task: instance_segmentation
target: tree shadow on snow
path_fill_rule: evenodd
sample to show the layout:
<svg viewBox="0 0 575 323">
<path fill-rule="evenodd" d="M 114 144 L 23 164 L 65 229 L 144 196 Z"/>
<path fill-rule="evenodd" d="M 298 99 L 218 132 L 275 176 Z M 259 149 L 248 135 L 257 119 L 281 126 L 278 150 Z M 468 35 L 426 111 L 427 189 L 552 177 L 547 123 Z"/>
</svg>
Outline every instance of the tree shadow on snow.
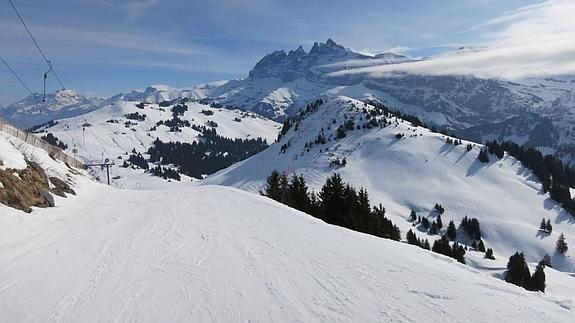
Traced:
<svg viewBox="0 0 575 323">
<path fill-rule="evenodd" d="M 570 224 L 575 224 L 575 216 L 571 215 L 556 202 L 549 197 L 547 197 L 544 202 L 544 205 L 545 209 L 550 210 L 557 210 L 557 215 L 555 218 L 554 223 L 557 224 L 564 222 L 566 222 Z"/>
<path fill-rule="evenodd" d="M 451 144 L 443 143 L 445 144 L 441 146 L 438 152 L 444 156 L 446 156 L 454 150 L 456 146 Z"/>
<path fill-rule="evenodd" d="M 549 234 L 539 229 L 538 229 L 536 234 L 535 236 L 541 240 L 543 240 L 545 238 L 549 237 Z"/>
<path fill-rule="evenodd" d="M 471 165 L 469 167 L 466 174 L 466 177 L 470 177 L 474 176 L 482 169 L 488 167 L 492 165 L 492 162 L 487 163 L 483 163 L 481 162 L 477 159 L 475 159 Z"/>
<path fill-rule="evenodd" d="M 454 163 L 454 164 L 458 164 L 469 152 L 467 150 L 463 150 L 463 152 L 462 153 Z"/>
</svg>

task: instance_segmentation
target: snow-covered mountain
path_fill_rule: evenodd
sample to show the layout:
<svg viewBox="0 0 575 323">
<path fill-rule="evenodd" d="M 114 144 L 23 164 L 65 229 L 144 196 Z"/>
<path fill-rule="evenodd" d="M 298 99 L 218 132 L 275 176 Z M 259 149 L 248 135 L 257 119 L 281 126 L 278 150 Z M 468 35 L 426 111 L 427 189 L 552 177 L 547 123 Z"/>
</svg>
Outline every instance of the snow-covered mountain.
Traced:
<svg viewBox="0 0 575 323">
<path fill-rule="evenodd" d="M 84 114 L 99 108 L 104 99 L 95 97 L 90 97 L 77 93 L 72 90 L 59 90 L 54 93 L 46 94 L 45 102 L 43 94 L 36 93 L 32 94 L 20 101 L 12 104 L 0 109 L 0 117 L 20 128 L 26 129 L 52 120 L 72 117 Z"/>
<path fill-rule="evenodd" d="M 535 105 L 539 106 L 543 100 L 534 95 L 510 88 L 513 83 L 499 80 L 482 79 L 470 76 L 440 76 L 398 75 L 384 77 L 367 74 L 337 73 L 343 71 L 389 64 L 399 64 L 413 62 L 411 58 L 391 53 L 383 53 L 375 56 L 366 56 L 345 48 L 330 39 L 325 43 L 315 43 L 308 54 L 302 47 L 288 52 L 281 50 L 267 55 L 254 66 L 246 79 L 231 81 L 206 91 L 205 95 L 218 102 L 252 110 L 272 118 L 282 119 L 286 115 L 292 115 L 298 112 L 298 108 L 326 91 L 336 91 L 356 99 L 375 98 L 385 103 L 394 104 L 394 108 L 402 110 L 418 110 L 421 114 L 437 115 L 428 121 L 458 129 L 490 120 L 502 119 L 507 115 L 522 112 Z"/>
<path fill-rule="evenodd" d="M 167 101 L 171 101 L 182 98 L 187 98 L 197 100 L 205 97 L 200 85 L 195 89 L 178 89 L 165 85 L 152 85 L 143 90 L 133 90 L 129 92 L 115 95 L 105 101 L 106 104 L 110 104 L 128 101 L 134 101 L 150 103 L 159 103 Z"/>
<path fill-rule="evenodd" d="M 63 119 L 40 128 L 36 131 L 38 136 L 44 136 L 49 133 L 68 146 L 67 151 L 71 153 L 74 148 L 78 158 L 88 163 L 100 163 L 105 160 L 113 161 L 117 166 L 111 168 L 113 185 L 124 187 L 136 187 L 141 188 L 158 185 L 164 180 L 159 178 L 147 179 L 150 175 L 144 174 L 144 170 L 121 167 L 133 152 L 145 154 L 155 141 L 189 143 L 204 141 L 202 133 L 203 127 L 216 131 L 219 136 L 234 139 L 252 139 L 261 138 L 271 144 L 276 138 L 281 125 L 254 113 L 203 104 L 192 100 L 177 100 L 173 103 L 143 103 L 139 101 L 121 101 L 113 103 L 86 114 L 71 118 Z M 102 180 L 106 179 L 105 170 L 94 169 Z M 174 118 L 174 108 L 178 106 L 186 108 Z M 161 97 L 162 101 L 172 101 L 174 97 Z M 225 154 L 225 151 L 213 151 L 214 154 L 219 153 Z"/>
<path fill-rule="evenodd" d="M 575 148 L 575 137 L 569 134 L 573 131 L 570 121 L 575 112 L 562 98 L 569 95 L 575 86 L 575 78 L 571 76 L 562 76 L 540 79 L 535 78 L 512 82 L 500 79 L 487 79 L 470 76 L 428 76 L 413 74 L 384 75 L 367 73 L 347 73 L 347 70 L 376 68 L 386 64 L 402 64 L 414 61 L 406 57 L 390 53 L 381 54 L 374 57 L 356 53 L 336 43 L 331 39 L 324 43 L 316 43 L 308 53 L 302 48 L 287 52 L 280 50 L 267 55 L 254 66 L 246 79 L 233 80 L 206 90 L 202 93 L 212 101 L 250 110 L 276 120 L 281 120 L 298 112 L 300 108 L 324 93 L 344 95 L 360 100 L 377 100 L 397 110 L 417 115 L 427 123 L 443 127 L 469 139 L 480 141 L 496 137 L 503 140 L 519 140 L 520 144 L 536 144 L 552 152 L 557 151 L 569 161 L 575 160 L 575 155 L 568 155 Z M 539 130 L 546 125 L 556 136 L 541 137 Z M 511 131 L 507 129 L 519 123 L 525 124 Z"/>
<path fill-rule="evenodd" d="M 437 202 L 444 206 L 443 223 L 453 220 L 457 224 L 466 216 L 479 219 L 485 244 L 493 249 L 499 261 L 493 262 L 471 251 L 470 262 L 475 268 L 499 275 L 503 272 L 507 258 L 518 250 L 524 252 L 529 261 L 537 262 L 546 254 L 551 255 L 556 269 L 568 272 L 575 272 L 574 258 L 554 254 L 555 243 L 559 234 L 575 237 L 574 218 L 542 192 L 539 180 L 516 159 L 506 154 L 501 160 L 492 155 L 489 163 L 481 163 L 477 158 L 481 146 L 472 142 L 469 152 L 465 141 L 460 146 L 448 143 L 447 137 L 394 117 L 386 117 L 387 125 L 381 129 L 379 125 L 383 119 L 370 114 L 374 107 L 348 97 L 340 96 L 323 96 L 325 103 L 293 124 L 279 141 L 261 153 L 211 176 L 199 183 L 234 186 L 256 193 L 263 189 L 267 177 L 274 169 L 295 174 L 303 174 L 311 188 L 317 192 L 332 173 L 337 172 L 354 186 L 367 188 L 372 200 L 383 203 L 390 218 L 405 232 L 414 227 L 406 220 L 413 209 L 421 216 L 435 218 L 433 207 Z M 540 233 L 539 226 L 542 218 L 551 219 L 554 229 L 551 235 Z M 424 238 L 435 238 L 424 231 L 415 231 Z M 337 162 L 346 159 L 345 167 Z"/>
</svg>

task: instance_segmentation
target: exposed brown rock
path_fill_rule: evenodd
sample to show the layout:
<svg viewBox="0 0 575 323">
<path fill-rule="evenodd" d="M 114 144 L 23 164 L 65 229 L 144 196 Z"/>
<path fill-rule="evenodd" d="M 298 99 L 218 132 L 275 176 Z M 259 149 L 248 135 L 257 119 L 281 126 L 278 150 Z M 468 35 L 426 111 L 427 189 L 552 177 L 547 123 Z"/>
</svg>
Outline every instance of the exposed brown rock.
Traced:
<svg viewBox="0 0 575 323">
<path fill-rule="evenodd" d="M 8 206 L 27 212 L 32 212 L 31 206 L 42 207 L 50 207 L 54 206 L 54 200 L 50 192 L 51 191 L 61 196 L 65 197 L 65 193 L 75 194 L 68 184 L 57 178 L 53 177 L 49 179 L 56 188 L 50 190 L 48 177 L 45 173 L 41 166 L 34 162 L 27 161 L 28 167 L 22 170 L 8 169 L 4 170 L 0 170 L 0 181 L 3 187 L 0 187 L 0 202 Z"/>
<path fill-rule="evenodd" d="M 51 192 L 57 195 L 62 197 L 66 197 L 65 193 L 75 195 L 75 191 L 71 188 L 69 184 L 68 184 L 64 181 L 56 177 L 49 177 L 50 181 L 53 185 L 55 187 L 51 189 Z"/>
</svg>

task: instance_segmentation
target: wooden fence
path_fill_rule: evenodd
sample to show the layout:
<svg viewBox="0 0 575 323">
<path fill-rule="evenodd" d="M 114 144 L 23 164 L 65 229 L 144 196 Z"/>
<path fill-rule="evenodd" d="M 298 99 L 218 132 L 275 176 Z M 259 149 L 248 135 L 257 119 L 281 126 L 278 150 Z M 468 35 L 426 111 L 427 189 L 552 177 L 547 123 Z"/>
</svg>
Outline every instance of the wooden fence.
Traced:
<svg viewBox="0 0 575 323">
<path fill-rule="evenodd" d="M 73 167 L 82 169 L 84 167 L 83 163 L 73 157 L 68 155 L 60 148 L 50 144 L 44 140 L 29 132 L 20 129 L 1 119 L 0 120 L 0 131 L 11 135 L 27 143 L 36 147 L 44 150 L 48 152 L 49 156 L 57 160 L 59 160 Z"/>
</svg>

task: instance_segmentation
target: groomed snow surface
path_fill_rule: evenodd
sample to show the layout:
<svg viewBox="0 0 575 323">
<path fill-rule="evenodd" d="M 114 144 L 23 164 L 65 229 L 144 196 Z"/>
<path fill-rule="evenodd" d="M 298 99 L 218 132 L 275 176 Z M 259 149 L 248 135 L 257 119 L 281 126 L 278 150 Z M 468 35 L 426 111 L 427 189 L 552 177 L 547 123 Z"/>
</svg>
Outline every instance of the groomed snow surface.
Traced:
<svg viewBox="0 0 575 323">
<path fill-rule="evenodd" d="M 77 186 L 78 196 L 67 199 L 56 208 L 38 209 L 27 215 L 0 205 L 0 322 L 197 322 L 206 321 L 229 322 L 245 321 L 268 322 L 350 321 L 357 322 L 393 321 L 436 322 L 570 322 L 575 315 L 573 300 L 529 292 L 455 262 L 451 259 L 402 243 L 377 238 L 330 225 L 258 195 L 231 188 L 213 186 L 195 187 L 176 185 L 161 191 L 134 191 L 111 188 L 79 178 Z"/>
</svg>

